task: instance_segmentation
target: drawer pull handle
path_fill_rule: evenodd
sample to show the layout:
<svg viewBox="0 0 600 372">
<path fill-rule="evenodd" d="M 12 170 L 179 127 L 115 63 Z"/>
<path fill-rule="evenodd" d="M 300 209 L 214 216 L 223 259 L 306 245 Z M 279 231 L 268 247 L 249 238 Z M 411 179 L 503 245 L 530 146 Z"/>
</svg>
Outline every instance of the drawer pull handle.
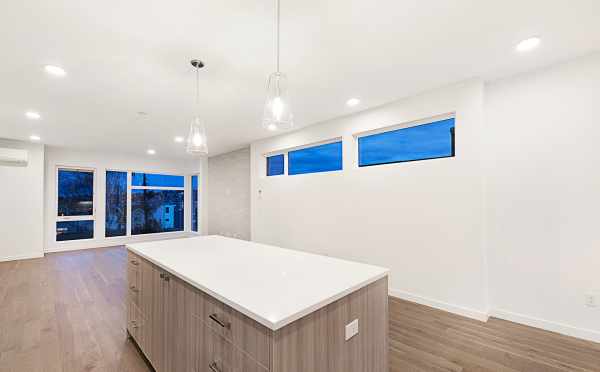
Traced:
<svg viewBox="0 0 600 372">
<path fill-rule="evenodd" d="M 139 262 L 135 260 L 131 260 L 130 262 L 134 265 L 136 266 L 139 265 Z"/>
<path fill-rule="evenodd" d="M 139 327 L 136 321 L 132 321 L 131 324 L 132 322 L 132 327 L 133 329 L 137 329 Z"/>
<path fill-rule="evenodd" d="M 133 292 L 138 292 L 139 290 L 133 285 L 131 285 L 130 288 Z"/>
<path fill-rule="evenodd" d="M 221 327 L 229 329 L 230 327 L 230 323 L 221 321 L 217 316 L 217 314 L 212 314 L 208 316 L 210 317 L 209 318 L 221 326 Z"/>
<path fill-rule="evenodd" d="M 213 361 L 213 362 L 209 364 L 209 367 L 211 371 L 216 372 L 221 372 L 221 371 L 218 367 L 217 363 Z"/>
</svg>

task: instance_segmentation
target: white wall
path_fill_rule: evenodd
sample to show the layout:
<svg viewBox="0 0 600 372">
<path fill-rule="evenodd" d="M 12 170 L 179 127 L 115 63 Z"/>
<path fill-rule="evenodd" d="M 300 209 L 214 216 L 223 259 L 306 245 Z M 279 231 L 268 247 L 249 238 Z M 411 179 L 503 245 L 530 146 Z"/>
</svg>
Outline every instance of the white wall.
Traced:
<svg viewBox="0 0 600 372">
<path fill-rule="evenodd" d="M 209 182 L 208 191 L 208 233 L 248 240 L 250 239 L 250 148 L 243 149 L 213 157 L 208 159 L 208 178 Z"/>
<path fill-rule="evenodd" d="M 391 268 L 390 290 L 395 295 L 479 319 L 487 319 L 486 278 L 485 253 L 483 247 L 483 199 L 480 138 L 483 112 L 483 82 L 471 81 L 460 85 L 449 87 L 346 117 L 311 126 L 295 132 L 257 142 L 252 144 L 252 240 L 380 265 Z M 353 134 L 364 131 L 426 118 L 456 111 L 456 157 L 426 161 L 357 168 Z M 265 177 L 265 153 L 339 137 L 344 138 L 344 171 L 306 175 Z"/>
<path fill-rule="evenodd" d="M 49 252 L 107 246 L 124 244 L 129 242 L 151 240 L 186 236 L 190 230 L 190 178 L 186 177 L 186 193 L 185 228 L 186 232 L 158 234 L 130 237 L 124 237 L 104 238 L 105 222 L 105 170 L 112 170 L 159 172 L 184 175 L 200 174 L 200 233 L 206 233 L 207 214 L 206 209 L 206 196 L 204 191 L 207 187 L 206 172 L 206 159 L 192 158 L 185 160 L 176 160 L 162 159 L 157 156 L 142 156 L 136 157 L 110 153 L 99 153 L 80 151 L 51 147 L 46 147 L 45 206 L 45 251 Z M 56 217 L 56 169 L 60 166 L 68 166 L 90 168 L 96 169 L 96 197 L 94 202 L 96 210 L 95 237 L 93 240 L 60 242 L 55 241 Z"/>
<path fill-rule="evenodd" d="M 43 201 L 44 191 L 44 149 L 43 145 L 0 139 L 0 147 L 23 149 L 27 150 L 29 159 L 27 166 L 8 166 L 0 163 L 0 261 L 39 257 L 43 256 L 43 215 L 44 205 Z"/>
<path fill-rule="evenodd" d="M 600 189 L 600 53 L 592 56 L 547 69 L 489 84 L 486 90 L 486 139 L 489 160 L 487 190 L 487 239 L 490 251 L 491 289 L 494 315 L 600 342 L 600 308 L 584 307 L 584 294 L 595 291 L 600 296 L 600 238 L 599 232 Z"/>
</svg>

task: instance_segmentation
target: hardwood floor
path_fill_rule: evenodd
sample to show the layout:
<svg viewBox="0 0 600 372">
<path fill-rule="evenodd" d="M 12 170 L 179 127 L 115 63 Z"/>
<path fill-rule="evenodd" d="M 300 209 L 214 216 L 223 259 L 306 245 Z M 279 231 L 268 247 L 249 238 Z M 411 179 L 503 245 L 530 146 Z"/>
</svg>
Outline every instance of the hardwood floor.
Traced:
<svg viewBox="0 0 600 372">
<path fill-rule="evenodd" d="M 150 371 L 135 347 L 125 336 L 126 299 L 126 251 L 121 247 L 52 254 L 40 259 L 0 263 L 0 372 L 81 372 L 85 371 L 124 372 Z M 536 372 L 573 371 L 600 371 L 600 345 L 495 319 L 482 323 L 397 299 L 390 298 L 390 372 L 451 371 L 509 371 Z"/>
<path fill-rule="evenodd" d="M 446 371 L 543 372 L 574 371 L 600 371 L 600 344 L 580 340 L 494 318 L 484 323 L 394 298 L 390 298 L 390 353 L 391 371 L 396 372 Z"/>
</svg>

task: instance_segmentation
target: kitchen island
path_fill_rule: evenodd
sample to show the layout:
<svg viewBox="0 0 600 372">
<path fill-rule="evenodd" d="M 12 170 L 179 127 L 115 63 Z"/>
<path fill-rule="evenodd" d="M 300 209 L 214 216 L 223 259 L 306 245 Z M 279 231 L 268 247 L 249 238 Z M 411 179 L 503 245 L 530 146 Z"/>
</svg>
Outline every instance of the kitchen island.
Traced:
<svg viewBox="0 0 600 372">
<path fill-rule="evenodd" d="M 129 294 L 127 331 L 157 372 L 383 372 L 388 370 L 388 337 L 387 269 L 303 252 L 217 236 L 208 236 L 128 245 L 128 290 Z"/>
</svg>

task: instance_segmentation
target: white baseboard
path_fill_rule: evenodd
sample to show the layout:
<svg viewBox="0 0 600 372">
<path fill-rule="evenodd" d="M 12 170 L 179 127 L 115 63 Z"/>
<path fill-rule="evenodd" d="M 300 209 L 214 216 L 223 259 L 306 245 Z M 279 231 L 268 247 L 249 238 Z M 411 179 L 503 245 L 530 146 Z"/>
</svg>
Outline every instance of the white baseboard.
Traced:
<svg viewBox="0 0 600 372">
<path fill-rule="evenodd" d="M 489 313 L 482 311 L 468 308 L 443 302 L 401 291 L 390 288 L 389 293 L 391 296 L 434 308 L 459 315 L 480 321 L 485 322 L 489 319 Z"/>
<path fill-rule="evenodd" d="M 573 337 L 598 343 L 600 343 L 600 332 L 592 330 L 580 328 L 568 325 L 545 320 L 499 309 L 496 309 L 491 312 L 490 316 L 501 319 L 541 329 Z"/>
<path fill-rule="evenodd" d="M 44 256 L 43 254 L 38 254 L 30 255 L 32 254 L 27 254 L 25 255 L 18 255 L 10 256 L 0 257 L 0 262 L 10 261 L 31 259 L 40 258 Z"/>
<path fill-rule="evenodd" d="M 556 333 L 598 343 L 600 343 L 600 332 L 545 320 L 500 309 L 492 310 L 489 313 L 443 302 L 401 291 L 393 289 L 389 289 L 389 295 L 395 297 L 448 312 L 484 322 L 487 322 L 490 317 L 493 317 L 513 322 Z"/>
<path fill-rule="evenodd" d="M 90 240 L 70 241 L 55 243 L 51 246 L 45 248 L 44 253 L 54 253 L 99 248 L 146 242 L 191 237 L 196 236 L 189 232 L 178 232 L 176 233 L 171 233 L 122 237 L 106 238 L 102 238 Z"/>
</svg>

